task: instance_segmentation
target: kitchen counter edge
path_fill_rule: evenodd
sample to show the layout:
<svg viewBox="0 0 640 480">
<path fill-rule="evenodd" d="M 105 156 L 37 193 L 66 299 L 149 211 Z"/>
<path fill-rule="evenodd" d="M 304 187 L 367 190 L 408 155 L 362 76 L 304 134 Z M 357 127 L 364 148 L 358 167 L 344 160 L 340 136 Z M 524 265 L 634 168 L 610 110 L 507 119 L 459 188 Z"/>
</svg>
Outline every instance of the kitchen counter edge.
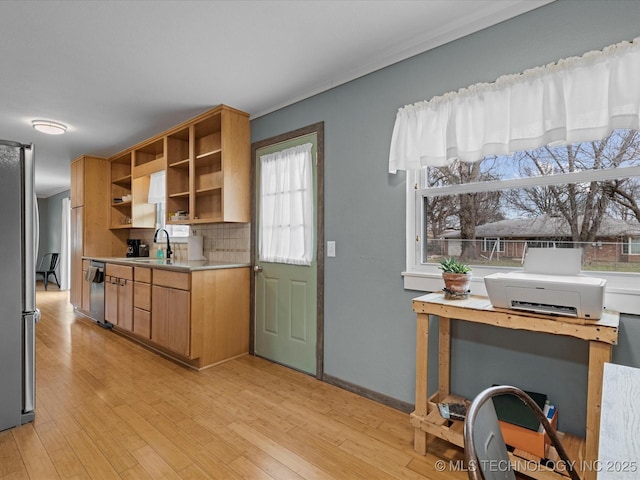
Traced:
<svg viewBox="0 0 640 480">
<path fill-rule="evenodd" d="M 219 269 L 224 269 L 250 267 L 251 263 L 233 263 L 221 262 L 199 261 L 181 261 L 169 264 L 165 263 L 166 260 L 143 257 L 134 258 L 130 257 L 125 258 L 119 257 L 103 257 L 89 256 L 82 259 L 85 260 L 91 260 L 108 263 L 137 267 L 162 269 L 178 271 L 193 271 Z"/>
</svg>

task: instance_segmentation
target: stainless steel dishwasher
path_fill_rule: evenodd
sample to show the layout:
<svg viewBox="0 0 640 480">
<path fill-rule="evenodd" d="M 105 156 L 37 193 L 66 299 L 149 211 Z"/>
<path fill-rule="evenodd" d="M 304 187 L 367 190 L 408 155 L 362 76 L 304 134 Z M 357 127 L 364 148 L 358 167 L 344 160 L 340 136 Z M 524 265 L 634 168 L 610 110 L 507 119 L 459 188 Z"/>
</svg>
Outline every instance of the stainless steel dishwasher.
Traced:
<svg viewBox="0 0 640 480">
<path fill-rule="evenodd" d="M 91 268 L 89 276 L 90 284 L 90 313 L 92 318 L 101 326 L 107 328 L 111 327 L 111 324 L 105 321 L 104 290 L 105 268 L 105 263 L 100 261 L 92 260 L 90 266 Z"/>
</svg>

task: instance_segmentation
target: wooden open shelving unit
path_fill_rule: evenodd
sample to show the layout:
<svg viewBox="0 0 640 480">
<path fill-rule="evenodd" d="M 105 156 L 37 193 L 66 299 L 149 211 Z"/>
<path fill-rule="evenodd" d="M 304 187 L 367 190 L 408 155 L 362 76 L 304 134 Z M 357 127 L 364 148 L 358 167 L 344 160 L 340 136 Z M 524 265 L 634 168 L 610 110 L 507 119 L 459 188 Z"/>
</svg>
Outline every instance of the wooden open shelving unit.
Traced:
<svg viewBox="0 0 640 480">
<path fill-rule="evenodd" d="M 611 361 L 612 346 L 618 342 L 619 313 L 605 310 L 600 320 L 587 320 L 494 308 L 486 297 L 473 296 L 460 300 L 445 300 L 442 293 L 432 293 L 413 299 L 413 310 L 417 315 L 416 358 L 416 387 L 415 410 L 410 415 L 410 422 L 414 429 L 414 450 L 423 455 L 427 452 L 427 434 L 432 435 L 464 448 L 463 423 L 444 419 L 440 416 L 437 406 L 438 402 L 461 402 L 465 400 L 450 392 L 450 323 L 452 319 L 490 325 L 498 327 L 574 337 L 589 342 L 589 357 L 586 432 L 586 438 L 582 439 L 562 433 L 563 444 L 573 460 L 583 465 L 596 465 L 598 454 L 601 400 L 604 364 Z M 428 339 L 430 314 L 439 318 L 438 359 L 439 384 L 437 392 L 428 398 Z M 544 467 L 533 469 L 526 456 L 521 457 L 515 452 L 510 454 L 515 469 L 530 477 L 543 480 L 556 480 L 564 474 Z M 595 480 L 597 472 L 593 470 L 578 472 L 584 480 Z"/>
<path fill-rule="evenodd" d="M 148 194 L 148 183 L 141 180 L 158 171 L 166 170 L 166 224 L 192 224 L 226 222 L 241 222 L 246 223 L 250 221 L 250 130 L 248 114 L 224 105 L 220 105 L 112 157 L 111 186 L 112 193 L 111 216 L 111 228 L 153 228 L 155 224 L 155 206 L 147 203 L 145 199 Z M 124 202 L 114 203 L 113 199 L 130 193 L 134 199 L 128 205 Z M 174 222 L 170 217 L 178 211 L 187 212 L 186 217 Z"/>
</svg>

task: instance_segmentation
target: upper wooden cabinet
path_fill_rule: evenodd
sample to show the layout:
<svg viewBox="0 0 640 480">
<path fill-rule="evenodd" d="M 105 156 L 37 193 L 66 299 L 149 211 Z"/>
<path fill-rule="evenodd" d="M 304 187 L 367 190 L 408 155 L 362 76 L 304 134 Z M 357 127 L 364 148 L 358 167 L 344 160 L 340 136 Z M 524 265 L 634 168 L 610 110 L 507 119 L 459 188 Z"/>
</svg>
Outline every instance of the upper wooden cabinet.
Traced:
<svg viewBox="0 0 640 480">
<path fill-rule="evenodd" d="M 248 114 L 227 106 L 221 105 L 112 157 L 111 182 L 111 228 L 153 228 L 155 224 L 155 205 L 148 204 L 148 180 L 151 173 L 166 170 L 166 222 L 170 224 L 189 224 L 227 222 L 250 222 L 250 130 Z M 175 218 L 176 212 L 187 212 L 182 216 Z M 121 201 L 123 196 L 132 200 Z"/>
<path fill-rule="evenodd" d="M 130 151 L 111 159 L 111 176 L 110 221 L 111 229 L 146 228 L 154 228 L 156 223 L 155 205 L 148 202 L 150 178 L 149 174 L 141 175 L 134 163 L 143 156 L 134 151 Z M 159 169 L 164 169 L 163 164 Z"/>
</svg>

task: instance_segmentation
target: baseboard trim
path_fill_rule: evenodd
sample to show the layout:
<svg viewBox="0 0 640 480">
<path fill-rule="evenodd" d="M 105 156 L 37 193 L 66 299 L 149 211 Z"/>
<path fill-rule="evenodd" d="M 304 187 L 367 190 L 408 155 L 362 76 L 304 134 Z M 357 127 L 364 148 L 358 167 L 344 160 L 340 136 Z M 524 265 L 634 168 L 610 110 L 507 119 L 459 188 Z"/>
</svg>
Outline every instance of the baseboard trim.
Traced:
<svg viewBox="0 0 640 480">
<path fill-rule="evenodd" d="M 414 411 L 414 405 L 388 396 L 374 391 L 343 380 L 324 373 L 322 380 L 325 382 L 356 394 L 400 411 L 407 413 Z"/>
</svg>

